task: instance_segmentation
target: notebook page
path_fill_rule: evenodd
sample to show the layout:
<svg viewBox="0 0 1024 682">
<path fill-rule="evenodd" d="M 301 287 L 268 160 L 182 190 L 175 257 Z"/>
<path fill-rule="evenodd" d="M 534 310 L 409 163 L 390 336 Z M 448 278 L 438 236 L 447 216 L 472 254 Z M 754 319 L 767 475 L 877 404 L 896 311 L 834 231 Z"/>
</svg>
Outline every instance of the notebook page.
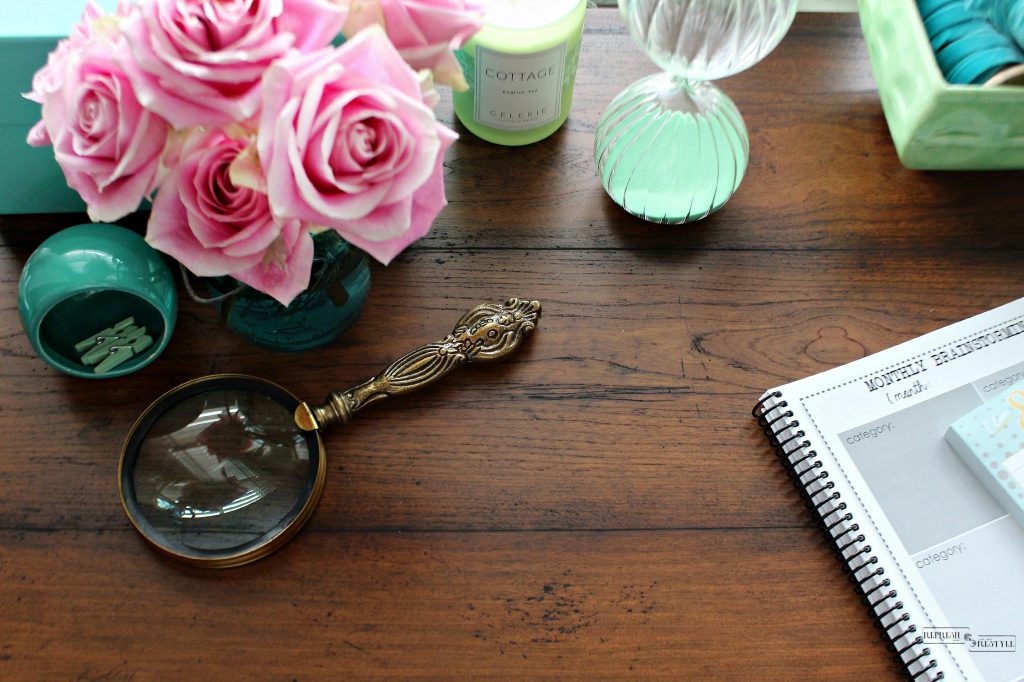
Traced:
<svg viewBox="0 0 1024 682">
<path fill-rule="evenodd" d="M 874 355 L 778 388 L 822 466 L 862 534 L 877 560 L 857 578 L 881 567 L 930 652 L 916 667 L 933 658 L 946 679 L 989 680 L 995 682 L 1024 679 L 1024 529 L 1007 514 L 943 438 L 950 423 L 1024 377 L 1024 303 L 1024 298 Z M 854 545 L 845 556 L 861 548 Z"/>
</svg>

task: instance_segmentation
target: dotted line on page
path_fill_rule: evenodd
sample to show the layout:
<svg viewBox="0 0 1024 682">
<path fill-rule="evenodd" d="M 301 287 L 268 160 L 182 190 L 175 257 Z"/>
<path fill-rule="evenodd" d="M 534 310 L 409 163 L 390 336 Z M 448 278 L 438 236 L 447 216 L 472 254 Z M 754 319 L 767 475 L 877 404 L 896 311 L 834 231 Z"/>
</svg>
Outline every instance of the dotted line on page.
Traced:
<svg viewBox="0 0 1024 682">
<path fill-rule="evenodd" d="M 808 395 L 807 398 L 813 398 L 843 387 L 862 381 L 869 377 L 901 367 L 914 360 L 928 356 L 941 349 L 959 345 L 967 341 L 988 333 L 996 329 L 1006 327 L 1024 320 L 1023 314 L 1008 320 L 974 332 L 963 337 L 951 341 L 905 359 L 895 364 L 881 368 L 861 376 Z"/>
</svg>

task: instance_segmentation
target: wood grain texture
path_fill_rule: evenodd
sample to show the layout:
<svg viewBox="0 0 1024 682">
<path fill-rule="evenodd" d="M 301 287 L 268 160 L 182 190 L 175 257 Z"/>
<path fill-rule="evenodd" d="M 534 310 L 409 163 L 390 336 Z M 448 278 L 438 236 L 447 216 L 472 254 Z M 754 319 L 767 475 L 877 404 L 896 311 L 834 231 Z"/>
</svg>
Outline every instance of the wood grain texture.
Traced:
<svg viewBox="0 0 1024 682">
<path fill-rule="evenodd" d="M 520 149 L 486 145 L 459 127 L 445 101 L 440 115 L 464 135 L 445 160 L 449 204 L 429 234 L 387 268 L 376 267 L 368 305 L 356 327 L 328 351 L 281 355 L 255 349 L 225 332 L 213 311 L 183 298 L 175 336 L 161 359 L 127 378 L 97 383 L 61 376 L 35 358 L 17 320 L 16 289 L 21 265 L 43 238 L 81 216 L 0 217 L 0 427 L 6 451 L 0 462 L 0 679 L 146 679 L 194 676 L 289 678 L 766 678 L 895 679 L 885 650 L 748 414 L 762 390 L 863 356 L 1020 296 L 1020 173 L 918 173 L 900 167 L 887 133 L 855 16 L 801 15 L 784 43 L 760 65 L 721 84 L 742 110 L 751 134 L 751 165 L 737 194 L 721 212 L 694 226 L 660 228 L 629 217 L 606 198 L 593 168 L 593 133 L 602 109 L 623 86 L 652 69 L 625 35 L 615 10 L 590 10 L 573 111 L 565 127 L 545 142 Z M 283 551 L 253 566 L 214 573 L 174 566 L 150 552 L 130 529 L 117 500 L 115 472 L 122 439 L 145 404 L 180 382 L 210 372 L 243 372 L 264 376 L 311 400 L 364 380 L 409 348 L 444 335 L 462 312 L 478 302 L 516 295 L 543 300 L 545 312 L 536 335 L 517 356 L 498 366 L 469 366 L 431 391 L 369 408 L 344 431 L 329 433 L 327 490 L 309 526 Z M 142 230 L 144 215 L 127 222 Z"/>
<path fill-rule="evenodd" d="M 885 657 L 860 653 L 882 648 L 845 581 L 823 579 L 835 570 L 812 530 L 785 529 L 770 531 L 661 531 L 540 533 L 303 533 L 289 548 L 256 565 L 216 573 L 157 562 L 130 533 L 63 532 L 58 542 L 40 533 L 0 533 L 5 548 L 18 559 L 0 559 L 0 595 L 7 620 L 0 655 L 5 668 L 29 676 L 118 680 L 152 676 L 186 679 L 201 670 L 205 679 L 236 679 L 250 673 L 265 679 L 334 679 L 346 677 L 614 679 L 711 675 L 733 679 L 757 672 L 759 679 L 791 679 L 795 670 L 820 679 L 875 679 L 890 672 Z M 71 566 L 78 591 L 72 598 L 65 580 Z"/>
</svg>

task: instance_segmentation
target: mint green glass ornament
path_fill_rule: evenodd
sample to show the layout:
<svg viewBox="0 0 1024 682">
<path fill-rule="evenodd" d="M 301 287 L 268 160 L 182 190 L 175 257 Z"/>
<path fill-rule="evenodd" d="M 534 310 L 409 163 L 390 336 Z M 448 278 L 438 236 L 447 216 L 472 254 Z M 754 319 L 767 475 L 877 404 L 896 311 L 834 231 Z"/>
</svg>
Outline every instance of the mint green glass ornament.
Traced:
<svg viewBox="0 0 1024 682">
<path fill-rule="evenodd" d="M 709 81 L 747 69 L 768 54 L 782 40 L 796 13 L 796 0 L 619 0 L 619 6 L 633 39 L 664 72 L 642 78 L 619 93 L 602 114 L 595 137 L 595 163 L 608 196 L 630 213 L 651 222 L 677 224 L 698 220 L 721 208 L 733 195 L 745 174 L 749 157 L 749 138 L 741 116 L 733 102 Z"/>
</svg>

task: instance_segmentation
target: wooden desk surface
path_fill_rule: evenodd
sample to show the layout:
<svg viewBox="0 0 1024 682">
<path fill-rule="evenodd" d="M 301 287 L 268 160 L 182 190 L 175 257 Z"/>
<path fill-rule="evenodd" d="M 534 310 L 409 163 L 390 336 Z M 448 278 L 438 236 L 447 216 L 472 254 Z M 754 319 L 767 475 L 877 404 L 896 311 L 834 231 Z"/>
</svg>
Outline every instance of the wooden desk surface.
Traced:
<svg viewBox="0 0 1024 682">
<path fill-rule="evenodd" d="M 0 678 L 208 678 L 490 677 L 896 679 L 886 650 L 748 413 L 762 390 L 863 356 L 1020 296 L 1020 245 L 1024 237 L 1019 173 L 921 173 L 900 167 L 889 139 L 855 15 L 800 15 L 784 43 L 758 67 L 721 83 L 739 106 L 750 130 L 752 162 L 738 193 L 720 213 L 692 227 L 656 227 L 631 218 L 604 196 L 592 160 L 593 133 L 602 108 L 630 81 L 653 70 L 624 33 L 616 10 L 590 11 L 573 112 L 560 133 L 530 148 L 502 148 L 463 135 L 446 161 L 449 205 L 430 233 L 388 268 L 376 267 L 368 307 L 349 335 L 327 351 L 284 355 L 257 350 L 224 331 L 214 312 L 183 298 L 175 336 L 160 360 L 128 378 L 96 383 L 58 375 L 34 356 L 19 325 L 15 295 L 20 268 L 35 245 L 76 216 L 0 218 L 0 375 L 0 433 Z M 504 365 L 469 368 L 434 390 L 370 409 L 345 433 L 330 433 L 328 486 L 312 521 L 284 550 L 251 566 L 219 572 L 181 567 L 147 550 L 119 508 L 115 472 L 121 440 L 145 405 L 165 390 L 193 376 L 224 371 L 258 374 L 311 399 L 354 384 L 416 344 L 439 337 L 472 304 L 514 295 L 538 298 L 545 304 L 541 327 L 525 350 Z"/>
</svg>

